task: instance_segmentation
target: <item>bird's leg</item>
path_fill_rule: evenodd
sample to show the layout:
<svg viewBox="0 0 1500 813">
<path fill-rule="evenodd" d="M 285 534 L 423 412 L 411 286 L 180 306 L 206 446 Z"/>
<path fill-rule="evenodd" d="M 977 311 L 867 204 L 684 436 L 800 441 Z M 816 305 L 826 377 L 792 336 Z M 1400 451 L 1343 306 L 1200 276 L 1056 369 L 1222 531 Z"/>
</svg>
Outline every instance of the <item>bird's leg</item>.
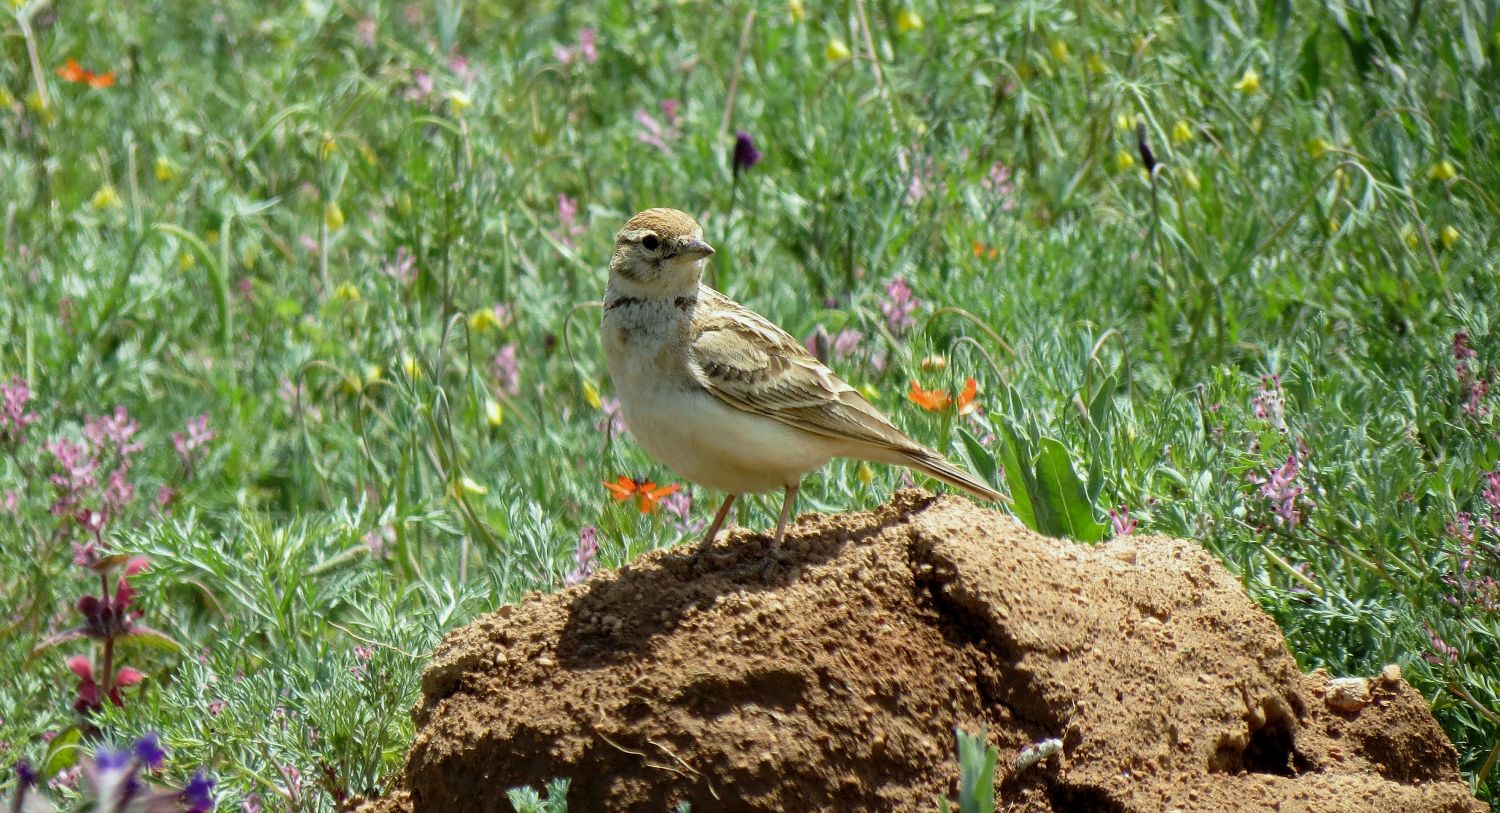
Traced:
<svg viewBox="0 0 1500 813">
<path fill-rule="evenodd" d="M 762 576 L 768 576 L 771 569 L 779 562 L 781 554 L 781 546 L 784 539 L 786 527 L 795 505 L 800 483 L 786 486 L 783 504 L 776 531 L 762 565 Z"/>
<path fill-rule="evenodd" d="M 694 553 L 695 558 L 699 557 L 706 553 L 724 522 L 737 495 L 733 494 L 728 494 L 715 516 L 703 539 Z"/>
</svg>

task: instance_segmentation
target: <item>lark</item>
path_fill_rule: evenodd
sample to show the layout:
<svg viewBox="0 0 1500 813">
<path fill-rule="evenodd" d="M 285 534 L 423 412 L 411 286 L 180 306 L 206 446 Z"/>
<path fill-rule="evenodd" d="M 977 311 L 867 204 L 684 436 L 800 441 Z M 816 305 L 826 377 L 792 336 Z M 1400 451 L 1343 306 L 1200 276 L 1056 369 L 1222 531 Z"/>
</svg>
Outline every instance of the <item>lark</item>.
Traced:
<svg viewBox="0 0 1500 813">
<path fill-rule="evenodd" d="M 846 382 L 808 352 L 801 343 L 767 319 L 702 283 L 705 266 L 714 249 L 704 241 L 701 227 L 691 216 L 674 209 L 652 208 L 633 216 L 618 233 L 605 296 L 602 336 L 607 363 L 629 432 L 649 455 L 687 481 L 727 494 L 694 555 L 706 553 L 739 495 L 784 492 L 778 524 L 768 552 L 767 566 L 776 561 L 803 477 L 838 457 L 906 466 L 985 500 L 1003 500 L 1003 495 L 902 432 Z"/>
</svg>

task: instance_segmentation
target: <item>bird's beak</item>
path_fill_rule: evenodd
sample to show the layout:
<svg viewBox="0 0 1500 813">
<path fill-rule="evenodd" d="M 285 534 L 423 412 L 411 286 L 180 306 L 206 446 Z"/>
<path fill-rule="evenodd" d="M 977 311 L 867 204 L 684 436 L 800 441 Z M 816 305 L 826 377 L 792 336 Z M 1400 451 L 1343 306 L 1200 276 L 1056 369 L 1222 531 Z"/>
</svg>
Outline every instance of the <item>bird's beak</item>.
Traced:
<svg viewBox="0 0 1500 813">
<path fill-rule="evenodd" d="M 678 251 L 678 255 L 686 256 L 690 259 L 697 259 L 709 256 L 715 253 L 714 249 L 704 241 L 699 239 L 683 241 Z"/>
</svg>

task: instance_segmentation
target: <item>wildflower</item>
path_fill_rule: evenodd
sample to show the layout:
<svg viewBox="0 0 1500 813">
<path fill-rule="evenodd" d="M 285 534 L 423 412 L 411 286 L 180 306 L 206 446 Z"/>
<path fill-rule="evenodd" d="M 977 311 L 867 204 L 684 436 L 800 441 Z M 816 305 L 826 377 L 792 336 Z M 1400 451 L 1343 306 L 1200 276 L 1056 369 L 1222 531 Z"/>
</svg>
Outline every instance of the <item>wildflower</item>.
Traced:
<svg viewBox="0 0 1500 813">
<path fill-rule="evenodd" d="M 1113 166 L 1117 172 L 1126 172 L 1135 166 L 1136 162 L 1135 156 L 1123 149 L 1116 151 L 1113 158 Z"/>
<path fill-rule="evenodd" d="M 135 742 L 132 748 L 132 753 L 141 764 L 149 770 L 157 770 L 165 759 L 165 751 L 160 747 L 158 734 L 149 733 Z"/>
<path fill-rule="evenodd" d="M 874 472 L 867 462 L 861 461 L 856 469 L 856 477 L 865 487 L 869 487 L 873 483 L 874 477 Z"/>
<path fill-rule="evenodd" d="M 381 267 L 382 272 L 404 286 L 408 286 L 414 281 L 416 274 L 414 256 L 402 245 L 398 247 L 392 260 Z"/>
<path fill-rule="evenodd" d="M 966 380 L 964 389 L 959 395 L 956 402 L 957 406 L 957 414 L 961 416 L 967 416 L 974 413 L 979 409 L 980 405 L 975 399 L 977 394 L 977 381 L 971 377 Z"/>
<path fill-rule="evenodd" d="M 1469 337 L 1467 332 L 1461 331 L 1454 334 L 1452 342 L 1452 350 L 1455 360 L 1463 362 L 1477 357 L 1477 352 L 1473 349 L 1469 343 Z"/>
<path fill-rule="evenodd" d="M 1445 183 L 1454 179 L 1457 175 L 1457 171 L 1455 166 L 1450 160 L 1444 159 L 1433 164 L 1429 170 L 1428 174 L 1428 178 L 1432 180 Z"/>
<path fill-rule="evenodd" d="M 834 38 L 829 40 L 825 48 L 825 58 L 830 62 L 839 62 L 847 60 L 851 57 L 851 52 L 847 44 L 842 39 Z"/>
<path fill-rule="evenodd" d="M 634 118 L 640 126 L 635 135 L 636 139 L 643 144 L 654 147 L 664 154 L 671 154 L 672 150 L 670 143 L 678 139 L 680 134 L 674 127 L 660 122 L 643 108 L 637 108 L 634 113 Z"/>
<path fill-rule="evenodd" d="M 585 401 L 591 408 L 598 409 L 602 409 L 603 405 L 597 387 L 590 381 L 585 380 L 582 385 L 583 394 Z"/>
<path fill-rule="evenodd" d="M 986 245 L 976 240 L 971 247 L 971 252 L 975 258 L 986 258 L 993 259 L 998 256 L 998 248 Z"/>
<path fill-rule="evenodd" d="M 379 559 L 388 555 L 390 547 L 396 542 L 396 536 L 394 526 L 387 524 L 378 528 L 373 529 L 362 536 L 361 541 L 368 551 L 371 557 Z"/>
<path fill-rule="evenodd" d="M 64 67 L 56 69 L 57 75 L 71 83 L 83 83 L 92 88 L 99 89 L 111 87 L 116 83 L 115 71 L 110 71 L 99 74 L 81 67 L 74 58 L 68 58 Z"/>
<path fill-rule="evenodd" d="M 607 434 L 608 437 L 617 437 L 626 429 L 621 404 L 618 398 L 610 397 L 601 400 L 599 407 L 602 413 L 600 418 L 595 422 L 594 427 L 596 431 Z"/>
<path fill-rule="evenodd" d="M 1103 59 L 1099 55 L 1091 52 L 1086 59 L 1086 66 L 1089 72 L 1097 74 L 1106 72 L 1107 66 Z"/>
<path fill-rule="evenodd" d="M 1456 227 L 1450 224 L 1443 227 L 1439 233 L 1439 239 L 1444 249 L 1451 249 L 1457 244 L 1461 237 L 1460 233 Z"/>
<path fill-rule="evenodd" d="M 217 437 L 217 432 L 208 426 L 209 415 L 203 414 L 189 419 L 183 432 L 174 433 L 172 439 L 174 448 L 188 471 L 192 471 L 197 461 L 198 451 Z"/>
<path fill-rule="evenodd" d="M 1128 507 L 1122 503 L 1117 509 L 1110 509 L 1108 512 L 1115 537 L 1123 537 L 1131 535 L 1138 526 L 1137 520 L 1131 518 Z"/>
<path fill-rule="evenodd" d="M 1193 130 L 1187 121 L 1179 119 L 1175 123 L 1171 132 L 1171 140 L 1176 144 L 1182 144 L 1191 141 L 1194 135 Z"/>
<path fill-rule="evenodd" d="M 937 412 L 946 410 L 953 402 L 946 391 L 940 389 L 924 390 L 913 379 L 907 397 L 914 403 L 926 410 Z"/>
<path fill-rule="evenodd" d="M 887 300 L 880 304 L 880 309 L 886 318 L 889 329 L 894 333 L 901 334 L 915 325 L 914 312 L 921 302 L 913 296 L 913 291 L 902 277 L 894 277 L 886 283 Z"/>
<path fill-rule="evenodd" d="M 409 379 L 414 380 L 418 379 L 422 377 L 422 369 L 419 361 L 409 353 L 403 352 L 400 357 L 399 362 L 401 369 Z"/>
<path fill-rule="evenodd" d="M 374 17 L 367 15 L 359 20 L 356 24 L 356 36 L 363 46 L 367 48 L 372 48 L 376 45 L 377 23 Z"/>
<path fill-rule="evenodd" d="M 1016 207 L 1015 192 L 1015 186 L 1012 180 L 1012 170 L 1002 162 L 996 161 L 991 166 L 985 179 L 981 181 L 980 186 L 983 191 L 999 199 L 1001 203 L 1000 207 L 1002 211 L 1010 211 Z"/>
<path fill-rule="evenodd" d="M 96 680 L 92 665 L 85 655 L 76 655 L 67 659 L 67 666 L 79 679 L 80 683 L 74 705 L 75 710 L 81 714 L 100 711 L 106 698 L 117 707 L 123 707 L 124 701 L 119 689 L 138 684 L 144 679 L 141 671 L 128 667 L 121 667 L 104 687 Z"/>
<path fill-rule="evenodd" d="M 516 396 L 519 392 L 519 364 L 517 356 L 518 346 L 514 341 L 502 346 L 492 361 L 491 367 L 500 389 L 510 396 Z"/>
<path fill-rule="evenodd" d="M 1425 655 L 1423 659 L 1434 665 L 1456 664 L 1459 658 L 1459 653 L 1457 649 L 1445 642 L 1431 626 L 1427 625 L 1426 627 L 1432 652 Z"/>
<path fill-rule="evenodd" d="M 18 376 L 13 376 L 8 385 L 0 385 L 0 441 L 12 443 L 20 443 L 24 441 L 26 428 L 39 419 L 38 414 L 26 408 L 32 397 L 28 383 Z"/>
<path fill-rule="evenodd" d="M 574 551 L 575 567 L 564 579 L 565 585 L 570 586 L 580 584 L 596 571 L 598 553 L 599 555 L 598 529 L 593 526 L 586 526 L 580 529 L 578 542 Z"/>
<path fill-rule="evenodd" d="M 1150 147 L 1147 135 L 1147 127 L 1145 122 L 1141 121 L 1136 126 L 1137 147 L 1144 167 L 1148 175 L 1152 174 L 1157 165 L 1156 157 Z"/>
<path fill-rule="evenodd" d="M 487 399 L 485 406 L 485 418 L 488 425 L 497 428 L 502 425 L 504 416 L 502 407 L 499 403 L 491 399 Z"/>
<path fill-rule="evenodd" d="M 119 207 L 121 203 L 118 193 L 112 184 L 106 183 L 97 190 L 92 197 L 90 203 L 91 207 L 96 210 L 102 210 Z"/>
<path fill-rule="evenodd" d="M 1053 58 L 1059 63 L 1068 63 L 1071 59 L 1071 55 L 1067 43 L 1059 39 L 1054 39 L 1048 45 L 1049 51 Z"/>
<path fill-rule="evenodd" d="M 455 112 L 461 113 L 473 105 L 472 98 L 465 92 L 457 89 L 453 89 L 447 95 L 447 100 Z"/>
<path fill-rule="evenodd" d="M 477 333 L 486 333 L 492 330 L 502 329 L 507 324 L 501 320 L 509 318 L 508 310 L 502 305 L 498 305 L 491 308 L 481 308 L 474 311 L 468 319 L 468 325 L 470 330 Z"/>
<path fill-rule="evenodd" d="M 653 510 L 661 499 L 679 490 L 680 486 L 676 484 L 658 487 L 653 481 L 640 478 L 633 479 L 621 474 L 615 482 L 603 481 L 602 483 L 617 502 L 623 502 L 635 497 L 641 513 L 645 514 Z"/>
<path fill-rule="evenodd" d="M 213 779 L 207 776 L 200 768 L 195 773 L 179 796 L 180 801 L 186 806 L 186 813 L 207 813 L 213 806 L 212 789 L 215 783 Z"/>
<path fill-rule="evenodd" d="M 362 298 L 358 288 L 350 282 L 344 282 L 336 286 L 334 293 L 334 299 L 347 303 L 357 302 Z"/>
<path fill-rule="evenodd" d="M 1287 432 L 1287 427 L 1284 419 L 1285 402 L 1280 390 L 1279 375 L 1272 374 L 1261 378 L 1261 384 L 1251 403 L 1253 412 L 1256 418 L 1270 423 L 1281 432 Z"/>
<path fill-rule="evenodd" d="M 402 94 L 407 101 L 420 102 L 429 97 L 434 92 L 434 82 L 431 76 L 424 70 L 418 69 L 413 72 L 412 81 L 413 85 Z"/>
<path fill-rule="evenodd" d="M 704 519 L 693 520 L 691 516 L 692 496 L 689 491 L 678 491 L 663 498 L 661 504 L 664 510 L 677 518 L 676 526 L 679 532 L 685 534 L 694 534 L 706 527 L 707 523 Z"/>
<path fill-rule="evenodd" d="M 1253 68 L 1247 68 L 1244 72 L 1239 80 L 1233 86 L 1235 89 L 1247 94 L 1252 94 L 1257 92 L 1260 87 L 1260 74 Z"/>
<path fill-rule="evenodd" d="M 805 20 L 806 16 L 806 12 L 803 0 L 788 0 L 787 5 L 787 9 L 790 16 L 794 22 L 801 22 Z"/>
<path fill-rule="evenodd" d="M 738 177 L 741 172 L 750 170 L 761 161 L 761 154 L 756 148 L 752 138 L 746 131 L 737 131 L 731 160 L 734 176 Z"/>
<path fill-rule="evenodd" d="M 1264 476 L 1251 473 L 1247 476 L 1250 482 L 1259 486 L 1258 493 L 1272 504 L 1272 510 L 1288 530 L 1296 528 L 1301 523 L 1302 515 L 1298 507 L 1298 503 L 1305 493 L 1306 488 L 1293 485 L 1299 472 L 1300 466 L 1296 455 L 1289 455 L 1285 464 L 1278 469 L 1268 470 Z"/>
<path fill-rule="evenodd" d="M 1181 173 L 1181 177 L 1184 185 L 1191 190 L 1198 190 L 1200 187 L 1200 181 L 1195 171 L 1189 167 L 1183 167 Z"/>
<path fill-rule="evenodd" d="M 863 340 L 863 332 L 849 328 L 845 328 L 835 335 L 832 345 L 833 357 L 837 359 L 846 357 L 852 354 Z"/>
<path fill-rule="evenodd" d="M 337 232 L 344 226 L 345 220 L 344 215 L 340 206 L 336 201 L 329 201 L 324 208 L 324 222 L 329 232 Z"/>
<path fill-rule="evenodd" d="M 575 246 L 575 238 L 587 231 L 587 227 L 577 222 L 578 201 L 565 194 L 559 194 L 557 204 L 557 214 L 560 230 L 558 237 L 558 241 L 569 247 Z"/>
<path fill-rule="evenodd" d="M 177 178 L 178 170 L 175 164 L 167 157 L 163 155 L 156 158 L 154 164 L 154 171 L 158 182 L 167 183 Z"/>
<path fill-rule="evenodd" d="M 899 32 L 904 34 L 923 30 L 924 26 L 924 22 L 921 16 L 916 12 L 909 8 L 904 8 L 898 13 L 897 22 L 897 28 Z"/>
</svg>

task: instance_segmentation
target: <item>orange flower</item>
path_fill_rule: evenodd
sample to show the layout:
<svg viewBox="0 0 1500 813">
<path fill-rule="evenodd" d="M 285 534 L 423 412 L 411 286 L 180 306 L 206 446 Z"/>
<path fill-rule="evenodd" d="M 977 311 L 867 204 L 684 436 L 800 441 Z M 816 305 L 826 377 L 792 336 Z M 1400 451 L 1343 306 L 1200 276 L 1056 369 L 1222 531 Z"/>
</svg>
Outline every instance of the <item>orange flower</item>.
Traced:
<svg viewBox="0 0 1500 813">
<path fill-rule="evenodd" d="M 76 83 L 85 83 L 94 88 L 105 88 L 113 86 L 117 80 L 114 71 L 98 74 L 82 67 L 72 58 L 68 58 L 65 67 L 57 69 L 57 74 L 66 81 Z"/>
<path fill-rule="evenodd" d="M 966 380 L 965 386 L 955 402 L 946 391 L 938 389 L 930 390 L 922 390 L 914 380 L 907 396 L 910 400 L 928 411 L 941 412 L 956 404 L 958 415 L 966 416 L 977 411 L 980 405 L 976 400 L 977 392 L 977 381 L 972 377 Z"/>
<path fill-rule="evenodd" d="M 974 242 L 972 246 L 972 252 L 974 257 L 978 258 L 987 257 L 994 260 L 998 255 L 998 248 L 994 247 L 989 247 L 979 242 Z"/>
<path fill-rule="evenodd" d="M 919 387 L 917 382 L 913 380 L 908 395 L 908 399 L 927 410 L 937 412 L 946 410 L 952 403 L 951 399 L 945 391 L 939 389 L 929 390 L 924 390 Z"/>
<path fill-rule="evenodd" d="M 609 490 L 616 501 L 623 502 L 633 497 L 637 499 L 640 513 L 648 513 L 655 508 L 659 500 L 678 491 L 680 486 L 676 484 L 658 487 L 654 482 L 639 478 L 633 479 L 621 474 L 614 482 L 602 481 L 602 485 Z"/>
<path fill-rule="evenodd" d="M 980 405 L 975 399 L 977 394 L 977 381 L 972 377 L 967 379 L 964 390 L 959 395 L 957 401 L 957 411 L 959 415 L 966 416 L 977 411 Z"/>
</svg>

